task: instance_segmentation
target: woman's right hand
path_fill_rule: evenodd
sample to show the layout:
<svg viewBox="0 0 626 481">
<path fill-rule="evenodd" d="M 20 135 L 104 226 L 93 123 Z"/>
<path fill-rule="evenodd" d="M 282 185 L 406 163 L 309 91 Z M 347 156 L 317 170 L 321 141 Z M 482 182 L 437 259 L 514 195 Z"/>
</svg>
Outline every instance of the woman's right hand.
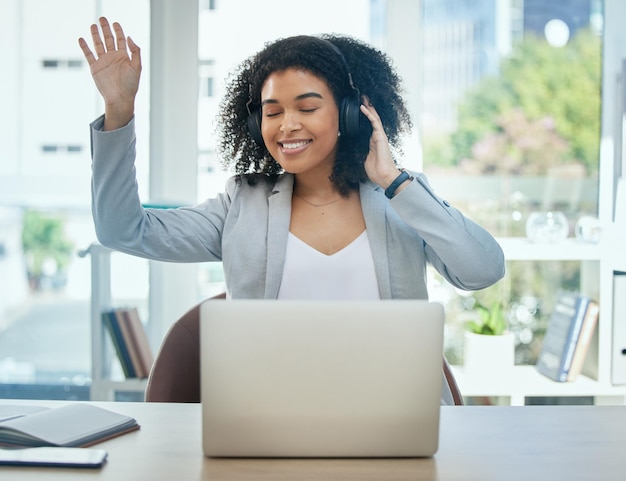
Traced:
<svg viewBox="0 0 626 481">
<path fill-rule="evenodd" d="M 102 38 L 97 25 L 91 25 L 91 34 L 94 46 L 95 54 L 91 51 L 84 37 L 79 39 L 79 44 L 88 63 L 95 83 L 105 102 L 105 113 L 104 130 L 112 130 L 123 127 L 131 120 L 134 113 L 134 102 L 138 89 L 141 70 L 141 64 L 140 49 L 130 37 L 126 38 L 121 26 L 117 23 L 113 23 L 114 36 L 108 21 L 105 17 L 101 17 L 99 21 L 102 32 Z M 129 56 L 127 49 L 131 52 Z"/>
</svg>

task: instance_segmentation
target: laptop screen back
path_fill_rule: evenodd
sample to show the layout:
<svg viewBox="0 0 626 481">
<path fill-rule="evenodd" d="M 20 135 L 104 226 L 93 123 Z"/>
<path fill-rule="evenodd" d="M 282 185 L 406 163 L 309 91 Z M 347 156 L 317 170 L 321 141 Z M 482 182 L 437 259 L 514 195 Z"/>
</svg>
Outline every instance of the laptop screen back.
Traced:
<svg viewBox="0 0 626 481">
<path fill-rule="evenodd" d="M 438 448 L 439 416 L 442 379 L 443 333 L 443 308 L 440 304 L 411 300 L 367 301 L 329 301 L 230 300 L 226 301 L 206 301 L 201 308 L 201 385 L 203 417 L 203 448 L 206 456 L 267 457 L 398 457 L 431 456 Z"/>
</svg>

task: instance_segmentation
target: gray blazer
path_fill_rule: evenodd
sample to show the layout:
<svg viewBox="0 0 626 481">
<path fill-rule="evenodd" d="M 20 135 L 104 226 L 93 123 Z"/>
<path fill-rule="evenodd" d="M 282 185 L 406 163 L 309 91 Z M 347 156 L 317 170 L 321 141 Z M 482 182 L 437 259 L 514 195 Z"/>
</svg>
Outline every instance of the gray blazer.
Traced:
<svg viewBox="0 0 626 481">
<path fill-rule="evenodd" d="M 180 262 L 222 261 L 229 295 L 233 298 L 277 298 L 281 281 L 290 221 L 291 201 L 294 178 L 289 174 L 281 175 L 275 183 L 259 180 L 255 186 L 234 177 L 229 179 L 224 192 L 197 205 L 167 210 L 142 208 L 138 194 L 134 170 L 135 150 L 134 120 L 120 130 L 102 132 L 103 116 L 91 124 L 93 171 L 92 192 L 93 198 L 92 209 L 98 239 L 105 246 L 134 255 L 163 261 Z M 491 285 L 504 276 L 504 257 L 500 246 L 486 230 L 470 220 L 433 192 L 424 175 L 414 173 L 415 180 L 391 200 L 387 199 L 382 188 L 371 182 L 361 183 L 360 194 L 367 232 L 372 251 L 380 295 L 384 299 L 427 299 L 426 268 L 428 262 L 454 286 L 466 290 L 478 290 Z"/>
<path fill-rule="evenodd" d="M 229 295 L 233 298 L 277 298 L 282 277 L 289 228 L 294 177 L 288 174 L 282 175 L 274 183 L 260 179 L 254 187 L 235 177 L 229 179 L 224 192 L 197 205 L 168 210 L 144 209 L 139 198 L 134 167 L 135 155 L 134 120 L 119 130 L 102 132 L 103 116 L 91 123 L 92 161 L 92 207 L 97 237 L 103 245 L 130 254 L 163 261 L 180 262 L 222 261 Z M 498 281 L 504 274 L 504 257 L 500 246 L 488 232 L 435 195 L 423 174 L 414 174 L 415 180 L 391 200 L 385 197 L 383 189 L 371 182 L 360 184 L 360 196 L 381 299 L 427 299 L 426 268 L 428 262 L 454 286 L 467 290 L 482 289 Z M 442 372 L 441 404 L 454 404 L 451 392 Z"/>
</svg>

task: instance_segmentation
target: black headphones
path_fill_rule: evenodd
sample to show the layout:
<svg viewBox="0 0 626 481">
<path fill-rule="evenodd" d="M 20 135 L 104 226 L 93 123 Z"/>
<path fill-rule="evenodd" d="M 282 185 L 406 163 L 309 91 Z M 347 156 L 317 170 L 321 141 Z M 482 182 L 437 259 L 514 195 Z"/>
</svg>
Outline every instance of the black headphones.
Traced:
<svg viewBox="0 0 626 481">
<path fill-rule="evenodd" d="M 343 98 L 339 106 L 339 131 L 343 137 L 356 137 L 359 135 L 360 123 L 360 114 L 361 96 L 359 91 L 355 86 L 353 82 L 351 73 L 346 60 L 341 51 L 331 41 L 320 38 L 318 39 L 326 44 L 337 54 L 345 68 L 350 87 L 356 95 Z M 248 114 L 247 122 L 249 133 L 258 145 L 264 146 L 261 130 L 262 113 L 260 109 L 251 112 L 248 108 Z M 253 101 L 250 97 L 248 105 Z"/>
</svg>

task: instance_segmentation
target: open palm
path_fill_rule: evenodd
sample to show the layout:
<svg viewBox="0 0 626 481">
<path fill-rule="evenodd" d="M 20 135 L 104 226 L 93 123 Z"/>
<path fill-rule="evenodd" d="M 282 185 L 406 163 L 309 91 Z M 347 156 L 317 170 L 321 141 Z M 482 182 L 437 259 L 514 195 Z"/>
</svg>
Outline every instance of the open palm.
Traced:
<svg viewBox="0 0 626 481">
<path fill-rule="evenodd" d="M 130 37 L 126 38 L 122 29 L 118 23 L 113 23 L 114 35 L 106 18 L 102 17 L 99 20 L 102 31 L 102 38 L 97 25 L 91 25 L 91 32 L 95 53 L 91 51 L 85 39 L 79 38 L 79 44 L 88 63 L 94 81 L 104 100 L 107 105 L 132 105 L 138 89 L 141 69 L 140 49 Z"/>
</svg>

